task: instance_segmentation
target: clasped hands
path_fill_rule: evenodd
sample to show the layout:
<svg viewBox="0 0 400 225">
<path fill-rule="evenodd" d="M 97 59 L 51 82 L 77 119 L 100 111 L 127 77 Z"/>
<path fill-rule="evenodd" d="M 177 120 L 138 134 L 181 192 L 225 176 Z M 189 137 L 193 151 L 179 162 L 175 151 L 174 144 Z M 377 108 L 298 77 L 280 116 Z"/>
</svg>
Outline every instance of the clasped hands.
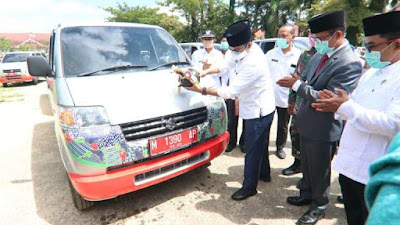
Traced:
<svg viewBox="0 0 400 225">
<path fill-rule="evenodd" d="M 336 112 L 341 105 L 345 102 L 349 100 L 348 94 L 344 91 L 345 90 L 335 88 L 334 90 L 337 94 L 325 89 L 321 91 L 318 92 L 318 98 L 316 102 L 317 103 L 312 103 L 311 106 L 317 110 L 315 111 L 322 112 Z"/>
</svg>

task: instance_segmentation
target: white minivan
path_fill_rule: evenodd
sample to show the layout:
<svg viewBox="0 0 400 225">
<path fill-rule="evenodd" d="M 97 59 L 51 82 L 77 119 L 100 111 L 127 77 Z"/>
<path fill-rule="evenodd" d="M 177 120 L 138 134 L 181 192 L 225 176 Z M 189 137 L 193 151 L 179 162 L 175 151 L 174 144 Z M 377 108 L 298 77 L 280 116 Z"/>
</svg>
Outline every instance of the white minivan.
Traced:
<svg viewBox="0 0 400 225">
<path fill-rule="evenodd" d="M 187 68 L 193 65 L 177 42 L 163 29 L 157 26 L 128 23 L 102 23 L 100 24 L 86 24 L 57 27 L 51 34 L 48 63 L 43 57 L 33 56 L 28 58 L 29 72 L 34 76 L 47 77 L 50 90 L 50 98 L 55 118 L 55 131 L 62 160 L 69 179 L 73 201 L 76 207 L 81 210 L 90 207 L 94 201 L 108 199 L 162 182 L 207 164 L 224 151 L 229 141 L 226 106 L 223 99 L 211 96 L 206 96 L 183 89 L 179 90 L 177 75 L 171 74 L 171 66 L 176 65 Z"/>
</svg>

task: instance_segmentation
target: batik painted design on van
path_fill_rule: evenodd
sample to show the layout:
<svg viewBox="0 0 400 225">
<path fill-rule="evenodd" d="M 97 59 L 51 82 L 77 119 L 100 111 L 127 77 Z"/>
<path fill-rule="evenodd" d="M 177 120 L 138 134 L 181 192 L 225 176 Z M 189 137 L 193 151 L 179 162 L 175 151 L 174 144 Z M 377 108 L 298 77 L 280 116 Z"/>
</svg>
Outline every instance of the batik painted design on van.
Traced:
<svg viewBox="0 0 400 225">
<path fill-rule="evenodd" d="M 130 142 L 126 142 L 120 126 L 105 126 L 103 127 L 92 128 L 72 129 L 64 128 L 63 130 L 67 143 L 67 147 L 76 159 L 84 163 L 100 167 L 108 167 L 136 161 L 150 157 L 149 150 L 149 144 L 148 139 L 144 139 Z M 222 101 L 219 101 L 208 107 L 208 118 L 203 124 L 197 125 L 198 131 L 198 141 L 202 142 L 221 134 L 225 132 L 227 124 L 226 110 Z M 179 149 L 173 150 L 178 151 Z"/>
<path fill-rule="evenodd" d="M 77 159 L 82 162 L 104 167 L 121 164 L 129 161 L 127 150 L 128 150 L 128 146 L 123 136 L 122 131 L 119 126 L 104 126 L 104 127 L 80 129 L 68 129 L 64 128 L 64 132 L 68 148 Z"/>
</svg>

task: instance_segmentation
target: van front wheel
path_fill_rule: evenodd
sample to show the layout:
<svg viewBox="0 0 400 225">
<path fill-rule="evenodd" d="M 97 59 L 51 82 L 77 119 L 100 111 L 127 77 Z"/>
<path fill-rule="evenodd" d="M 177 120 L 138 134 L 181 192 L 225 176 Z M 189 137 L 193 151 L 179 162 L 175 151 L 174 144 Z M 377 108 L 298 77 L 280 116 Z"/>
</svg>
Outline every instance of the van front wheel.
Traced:
<svg viewBox="0 0 400 225">
<path fill-rule="evenodd" d="M 33 78 L 32 83 L 33 85 L 37 85 L 38 83 L 38 78 Z"/>
<path fill-rule="evenodd" d="M 68 179 L 69 185 L 73 201 L 74 205 L 77 209 L 81 211 L 89 208 L 93 206 L 94 204 L 94 202 L 86 200 L 80 195 L 79 194 L 74 188 L 69 178 Z"/>
</svg>

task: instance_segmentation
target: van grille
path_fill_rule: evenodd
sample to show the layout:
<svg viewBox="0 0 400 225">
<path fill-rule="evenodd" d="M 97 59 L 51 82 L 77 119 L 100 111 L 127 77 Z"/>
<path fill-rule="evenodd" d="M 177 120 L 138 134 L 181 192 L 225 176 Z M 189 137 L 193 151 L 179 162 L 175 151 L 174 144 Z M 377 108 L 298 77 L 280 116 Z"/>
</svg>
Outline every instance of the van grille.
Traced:
<svg viewBox="0 0 400 225">
<path fill-rule="evenodd" d="M 120 124 L 124 136 L 127 141 L 132 141 L 136 140 L 164 134 L 170 132 L 174 130 L 178 130 L 192 127 L 205 122 L 207 119 L 207 108 L 205 107 L 200 108 L 175 114 L 135 122 Z"/>
</svg>

